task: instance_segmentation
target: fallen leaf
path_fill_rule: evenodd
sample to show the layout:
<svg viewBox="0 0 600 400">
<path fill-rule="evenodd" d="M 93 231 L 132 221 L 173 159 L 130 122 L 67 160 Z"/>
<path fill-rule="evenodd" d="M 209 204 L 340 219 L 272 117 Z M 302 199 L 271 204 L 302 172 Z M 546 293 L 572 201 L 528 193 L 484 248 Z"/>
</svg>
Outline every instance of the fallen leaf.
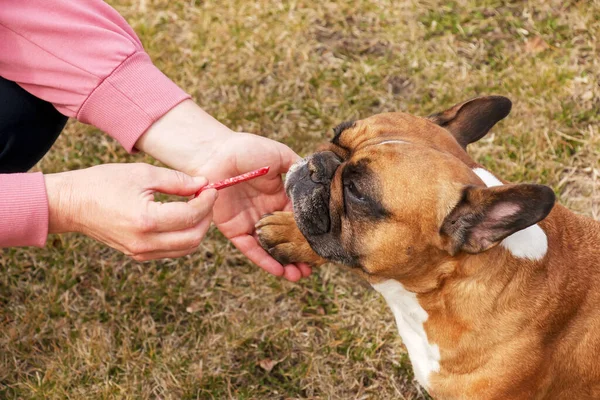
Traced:
<svg viewBox="0 0 600 400">
<path fill-rule="evenodd" d="M 203 305 L 199 302 L 194 302 L 187 307 L 186 306 L 186 311 L 189 313 L 194 313 L 200 310 L 202 306 Z"/>
<path fill-rule="evenodd" d="M 264 370 L 268 372 L 272 372 L 270 371 L 280 362 L 278 361 L 272 360 L 268 358 L 266 359 L 264 359 L 258 362 L 258 365 Z"/>
<path fill-rule="evenodd" d="M 531 38 L 526 41 L 525 46 L 525 51 L 529 53 L 538 53 L 547 49 L 549 46 L 541 37 L 537 36 Z"/>
</svg>

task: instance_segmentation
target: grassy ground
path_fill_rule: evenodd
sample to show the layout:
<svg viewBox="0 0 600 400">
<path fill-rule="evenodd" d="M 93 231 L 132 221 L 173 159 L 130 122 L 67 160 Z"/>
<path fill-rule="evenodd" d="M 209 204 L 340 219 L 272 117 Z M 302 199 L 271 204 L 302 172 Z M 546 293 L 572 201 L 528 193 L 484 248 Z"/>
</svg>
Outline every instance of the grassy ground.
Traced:
<svg viewBox="0 0 600 400">
<path fill-rule="evenodd" d="M 600 218 L 599 46 L 600 34 L 600 1 L 397 0 L 309 1 L 224 0 L 220 1 L 110 0 L 113 5 L 127 18 L 160 68 L 195 97 L 204 108 L 234 129 L 259 133 L 287 143 L 303 155 L 327 137 L 336 123 L 385 111 L 400 110 L 425 115 L 479 94 L 503 94 L 514 100 L 513 114 L 470 152 L 488 168 L 508 180 L 543 183 L 553 187 L 562 203 L 581 213 Z M 346 271 L 327 266 L 296 285 L 266 275 L 248 262 L 216 232 L 212 232 L 195 255 L 177 260 L 139 264 L 80 235 L 51 236 L 47 248 L 0 250 L 0 398 L 98 399 L 287 398 L 426 398 L 415 384 L 407 357 L 383 300 Z M 140 160 L 144 157 L 127 155 L 115 142 L 94 129 L 72 121 L 53 149 L 37 167 L 47 172 L 86 167 L 99 163 Z"/>
</svg>

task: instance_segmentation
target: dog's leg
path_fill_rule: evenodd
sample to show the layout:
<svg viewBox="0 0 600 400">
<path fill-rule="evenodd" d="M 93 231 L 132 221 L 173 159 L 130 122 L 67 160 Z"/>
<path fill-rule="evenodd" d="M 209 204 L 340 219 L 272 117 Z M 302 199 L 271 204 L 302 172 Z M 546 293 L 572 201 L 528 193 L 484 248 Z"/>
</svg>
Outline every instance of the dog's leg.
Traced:
<svg viewBox="0 0 600 400">
<path fill-rule="evenodd" d="M 314 266 L 318 266 L 327 262 L 314 252 L 298 228 L 294 220 L 292 212 L 276 212 L 264 216 L 256 225 L 256 230 L 260 244 L 272 257 L 282 264 L 297 263 L 306 263 Z"/>
</svg>

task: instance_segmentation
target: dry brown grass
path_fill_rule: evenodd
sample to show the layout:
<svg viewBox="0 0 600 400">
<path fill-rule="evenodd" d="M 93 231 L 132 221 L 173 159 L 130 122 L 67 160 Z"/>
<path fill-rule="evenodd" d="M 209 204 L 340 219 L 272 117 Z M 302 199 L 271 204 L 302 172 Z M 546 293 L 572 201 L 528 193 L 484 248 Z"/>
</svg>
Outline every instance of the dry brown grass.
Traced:
<svg viewBox="0 0 600 400">
<path fill-rule="evenodd" d="M 514 100 L 513 114 L 470 151 L 487 167 L 507 180 L 543 183 L 555 188 L 561 202 L 578 212 L 600 218 L 599 60 L 600 1 L 408 1 L 361 0 L 353 1 L 222 1 L 110 0 L 130 22 L 161 69 L 196 98 L 203 107 L 232 128 L 255 132 L 286 142 L 302 155 L 314 149 L 338 122 L 386 111 L 401 110 L 424 115 L 479 94 L 503 94 Z M 51 237 L 46 249 L 13 249 L 0 252 L 0 398 L 86 399 L 91 398 L 216 398 L 425 398 L 413 382 L 411 369 L 390 313 L 381 299 L 346 271 L 327 266 L 296 285 L 266 275 L 244 259 L 216 232 L 210 233 L 197 254 L 177 260 L 139 264 L 82 236 Z M 47 172 L 84 167 L 105 162 L 141 160 L 141 156 L 128 155 L 113 141 L 91 127 L 72 123 L 38 167 Z"/>
</svg>

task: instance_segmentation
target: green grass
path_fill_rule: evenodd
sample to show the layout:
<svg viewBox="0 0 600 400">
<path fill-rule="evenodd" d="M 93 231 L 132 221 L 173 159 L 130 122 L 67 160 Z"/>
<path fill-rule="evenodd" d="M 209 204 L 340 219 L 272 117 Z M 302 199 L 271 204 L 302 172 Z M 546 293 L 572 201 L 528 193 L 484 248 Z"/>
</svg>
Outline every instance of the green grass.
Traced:
<svg viewBox="0 0 600 400">
<path fill-rule="evenodd" d="M 600 218 L 599 54 L 596 41 L 600 32 L 600 2 L 462 0 L 421 2 L 372 0 L 307 2 L 303 1 L 110 1 L 135 28 L 156 64 L 213 115 L 234 129 L 258 133 L 286 143 L 303 155 L 331 136 L 331 128 L 341 121 L 397 110 L 426 115 L 478 94 L 501 94 L 513 99 L 513 114 L 470 150 L 473 156 L 495 173 L 509 180 L 543 183 L 553 187 L 562 203 L 581 213 Z M 140 264 L 83 236 L 51 236 L 45 249 L 0 249 L 0 398 L 47 399 L 136 399 L 391 398 L 418 399 L 428 398 L 416 385 L 391 314 L 381 298 L 348 272 L 328 265 L 297 284 L 281 281 L 252 266 L 218 232 L 212 231 L 195 254 L 181 259 Z M 102 162 L 152 161 L 140 155 L 130 155 L 96 129 L 72 122 L 37 168 L 49 172 L 88 167 Z"/>
</svg>

